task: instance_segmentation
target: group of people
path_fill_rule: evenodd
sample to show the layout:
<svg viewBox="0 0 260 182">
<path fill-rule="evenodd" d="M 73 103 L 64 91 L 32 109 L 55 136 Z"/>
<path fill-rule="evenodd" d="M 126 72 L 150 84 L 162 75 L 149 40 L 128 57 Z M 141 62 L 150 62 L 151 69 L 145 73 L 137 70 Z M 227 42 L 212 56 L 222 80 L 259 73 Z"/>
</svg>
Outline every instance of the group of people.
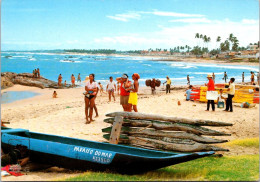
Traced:
<svg viewBox="0 0 260 182">
<path fill-rule="evenodd" d="M 36 69 L 34 69 L 33 72 L 33 78 L 40 78 L 40 69 L 38 68 Z"/>
<path fill-rule="evenodd" d="M 75 84 L 75 82 L 76 79 L 73 73 L 71 76 L 71 80 L 72 86 L 73 87 L 77 86 Z M 59 74 L 58 79 L 58 87 L 61 87 L 62 85 L 62 76 L 63 75 Z M 79 72 L 77 79 L 77 82 L 81 82 L 81 77 Z M 65 88 L 67 84 L 66 80 L 65 79 L 64 84 Z"/>
<path fill-rule="evenodd" d="M 120 77 L 116 78 L 117 82 L 122 85 L 120 85 L 120 103 L 122 106 L 124 111 L 132 112 L 132 108 L 135 112 L 138 112 L 137 107 L 138 96 L 137 96 L 139 85 L 138 79 L 140 79 L 140 78 L 139 74 L 135 73 L 132 75 L 133 83 L 128 79 L 128 75 L 124 74 Z M 95 100 L 100 89 L 104 90 L 103 89 L 103 87 L 99 81 L 98 85 L 96 81 L 95 83 L 95 76 L 94 74 L 90 74 L 88 78 L 86 78 L 85 90 L 86 92 L 84 93 L 85 97 L 85 108 L 86 124 L 88 124 L 94 121 L 92 115 L 93 117 L 93 109 L 95 109 L 97 114 L 97 109 L 96 107 Z M 110 77 L 106 89 L 108 91 L 109 95 L 109 101 L 111 101 L 111 96 L 113 97 L 115 102 L 115 97 L 114 93 L 116 89 L 116 85 L 114 81 L 113 82 L 113 77 Z"/>
<path fill-rule="evenodd" d="M 217 100 L 218 104 L 219 108 L 221 104 L 218 102 L 223 102 L 225 99 L 226 103 L 226 107 L 224 111 L 228 111 L 233 112 L 232 100 L 235 94 L 235 86 L 234 81 L 235 83 L 235 78 L 231 78 L 229 82 L 229 84 L 228 88 L 226 88 L 228 95 L 228 97 L 226 98 L 222 96 L 223 89 L 220 90 L 220 94 Z M 208 82 L 209 83 L 205 84 L 208 88 L 208 92 L 213 91 L 215 91 L 215 84 L 212 78 L 212 75 L 209 74 L 207 77 L 208 78 Z M 212 111 L 215 111 L 215 106 L 214 99 L 208 99 L 207 103 L 207 107 L 206 111 L 209 111 L 210 105 L 211 103 Z"/>
</svg>

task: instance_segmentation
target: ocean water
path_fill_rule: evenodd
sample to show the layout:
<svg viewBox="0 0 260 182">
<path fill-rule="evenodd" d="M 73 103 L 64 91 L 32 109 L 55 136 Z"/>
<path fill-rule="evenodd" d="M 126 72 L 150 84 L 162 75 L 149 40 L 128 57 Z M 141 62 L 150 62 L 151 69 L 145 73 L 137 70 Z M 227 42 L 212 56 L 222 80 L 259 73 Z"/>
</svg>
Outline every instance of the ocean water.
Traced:
<svg viewBox="0 0 260 182">
<path fill-rule="evenodd" d="M 1 104 L 3 104 L 10 103 L 15 101 L 29 98 L 33 97 L 37 95 L 39 95 L 39 93 L 32 92 L 28 91 L 6 91 L 8 92 L 3 92 L 1 95 Z"/>
<path fill-rule="evenodd" d="M 214 64 L 207 64 L 206 61 L 202 64 L 178 62 L 156 61 L 152 61 L 148 58 L 138 57 L 110 56 L 80 55 L 65 54 L 33 52 L 1 52 L 1 72 L 9 72 L 22 73 L 27 72 L 32 73 L 33 69 L 40 68 L 41 76 L 54 81 L 57 81 L 59 74 L 62 74 L 63 82 L 66 80 L 70 84 L 70 78 L 73 73 L 76 78 L 80 72 L 82 81 L 91 73 L 95 73 L 95 80 L 99 81 L 103 84 L 106 84 L 110 76 L 116 77 L 120 77 L 123 73 L 127 73 L 131 80 L 131 75 L 134 73 L 139 73 L 141 77 L 140 81 L 140 85 L 145 86 L 145 80 L 154 78 L 159 79 L 163 82 L 166 80 L 166 76 L 170 77 L 173 85 L 187 85 L 187 74 L 190 78 L 191 84 L 203 84 L 207 82 L 207 74 L 212 74 L 213 71 L 216 76 L 216 83 L 224 83 L 223 76 L 225 70 L 228 74 L 228 78 L 234 77 L 238 83 L 242 80 L 241 76 L 242 72 L 245 72 L 245 81 L 250 81 L 250 71 L 258 72 L 260 67 L 254 66 L 245 66 Z"/>
</svg>

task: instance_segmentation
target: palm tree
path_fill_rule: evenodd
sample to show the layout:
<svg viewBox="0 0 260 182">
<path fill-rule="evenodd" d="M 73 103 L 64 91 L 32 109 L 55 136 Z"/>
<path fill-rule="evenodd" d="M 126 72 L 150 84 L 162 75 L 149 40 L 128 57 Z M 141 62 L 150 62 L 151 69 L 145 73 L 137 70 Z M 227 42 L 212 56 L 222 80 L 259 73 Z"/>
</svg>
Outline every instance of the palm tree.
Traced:
<svg viewBox="0 0 260 182">
<path fill-rule="evenodd" d="M 219 35 L 216 40 L 217 43 L 221 41 L 221 37 Z M 216 44 L 216 50 L 218 46 Z"/>
<path fill-rule="evenodd" d="M 228 40 L 230 41 L 231 46 L 232 48 L 232 44 L 234 41 L 234 36 L 232 32 L 229 36 Z"/>
<path fill-rule="evenodd" d="M 196 36 L 194 37 L 199 39 L 200 37 L 199 33 L 197 33 L 194 35 Z M 198 46 L 198 41 L 197 44 Z"/>
<path fill-rule="evenodd" d="M 204 49 L 205 43 L 207 43 L 208 39 L 209 38 L 205 35 L 204 35 L 203 40 L 204 44 L 203 47 Z"/>
<path fill-rule="evenodd" d="M 209 36 L 207 39 L 207 47 L 208 49 L 208 44 L 211 40 L 211 38 Z"/>
</svg>

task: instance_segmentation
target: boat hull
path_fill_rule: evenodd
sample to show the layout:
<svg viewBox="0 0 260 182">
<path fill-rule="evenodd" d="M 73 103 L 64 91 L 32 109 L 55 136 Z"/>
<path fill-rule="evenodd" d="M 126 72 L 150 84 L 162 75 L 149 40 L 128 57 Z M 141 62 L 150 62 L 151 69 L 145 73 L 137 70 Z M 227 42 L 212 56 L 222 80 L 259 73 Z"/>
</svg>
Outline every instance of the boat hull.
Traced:
<svg viewBox="0 0 260 182">
<path fill-rule="evenodd" d="M 110 144 L 77 139 L 73 139 L 66 137 L 56 136 L 29 132 L 28 130 L 15 132 L 15 129 L 13 133 L 7 132 L 2 133 L 2 138 L 1 140 L 3 151 L 9 150 L 18 145 L 26 146 L 29 150 L 30 158 L 31 161 L 70 169 L 83 170 L 94 170 L 103 171 L 107 170 L 114 171 L 125 174 L 135 174 L 157 169 L 168 166 L 192 160 L 214 154 L 214 152 L 204 152 L 184 154 L 182 153 L 171 153 L 144 149 L 119 145 Z"/>
</svg>

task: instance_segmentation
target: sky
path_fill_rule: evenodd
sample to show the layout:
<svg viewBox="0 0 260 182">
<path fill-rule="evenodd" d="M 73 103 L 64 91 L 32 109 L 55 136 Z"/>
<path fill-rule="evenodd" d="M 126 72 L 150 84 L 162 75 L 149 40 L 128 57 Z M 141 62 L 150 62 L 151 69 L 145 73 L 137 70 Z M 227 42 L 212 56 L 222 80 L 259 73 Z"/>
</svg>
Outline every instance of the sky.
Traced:
<svg viewBox="0 0 260 182">
<path fill-rule="evenodd" d="M 34 50 L 67 49 L 105 49 L 128 50 L 143 50 L 159 48 L 166 49 L 175 47 L 188 45 L 191 47 L 198 45 L 203 46 L 203 42 L 195 38 L 196 33 L 206 35 L 212 39 L 208 45 L 210 49 L 218 47 L 219 43 L 216 43 L 217 36 L 220 36 L 222 41 L 226 40 L 231 32 L 239 41 L 239 45 L 245 47 L 250 43 L 256 43 L 259 39 L 259 0 L 142 0 L 1 0 L 1 50 Z"/>
</svg>

